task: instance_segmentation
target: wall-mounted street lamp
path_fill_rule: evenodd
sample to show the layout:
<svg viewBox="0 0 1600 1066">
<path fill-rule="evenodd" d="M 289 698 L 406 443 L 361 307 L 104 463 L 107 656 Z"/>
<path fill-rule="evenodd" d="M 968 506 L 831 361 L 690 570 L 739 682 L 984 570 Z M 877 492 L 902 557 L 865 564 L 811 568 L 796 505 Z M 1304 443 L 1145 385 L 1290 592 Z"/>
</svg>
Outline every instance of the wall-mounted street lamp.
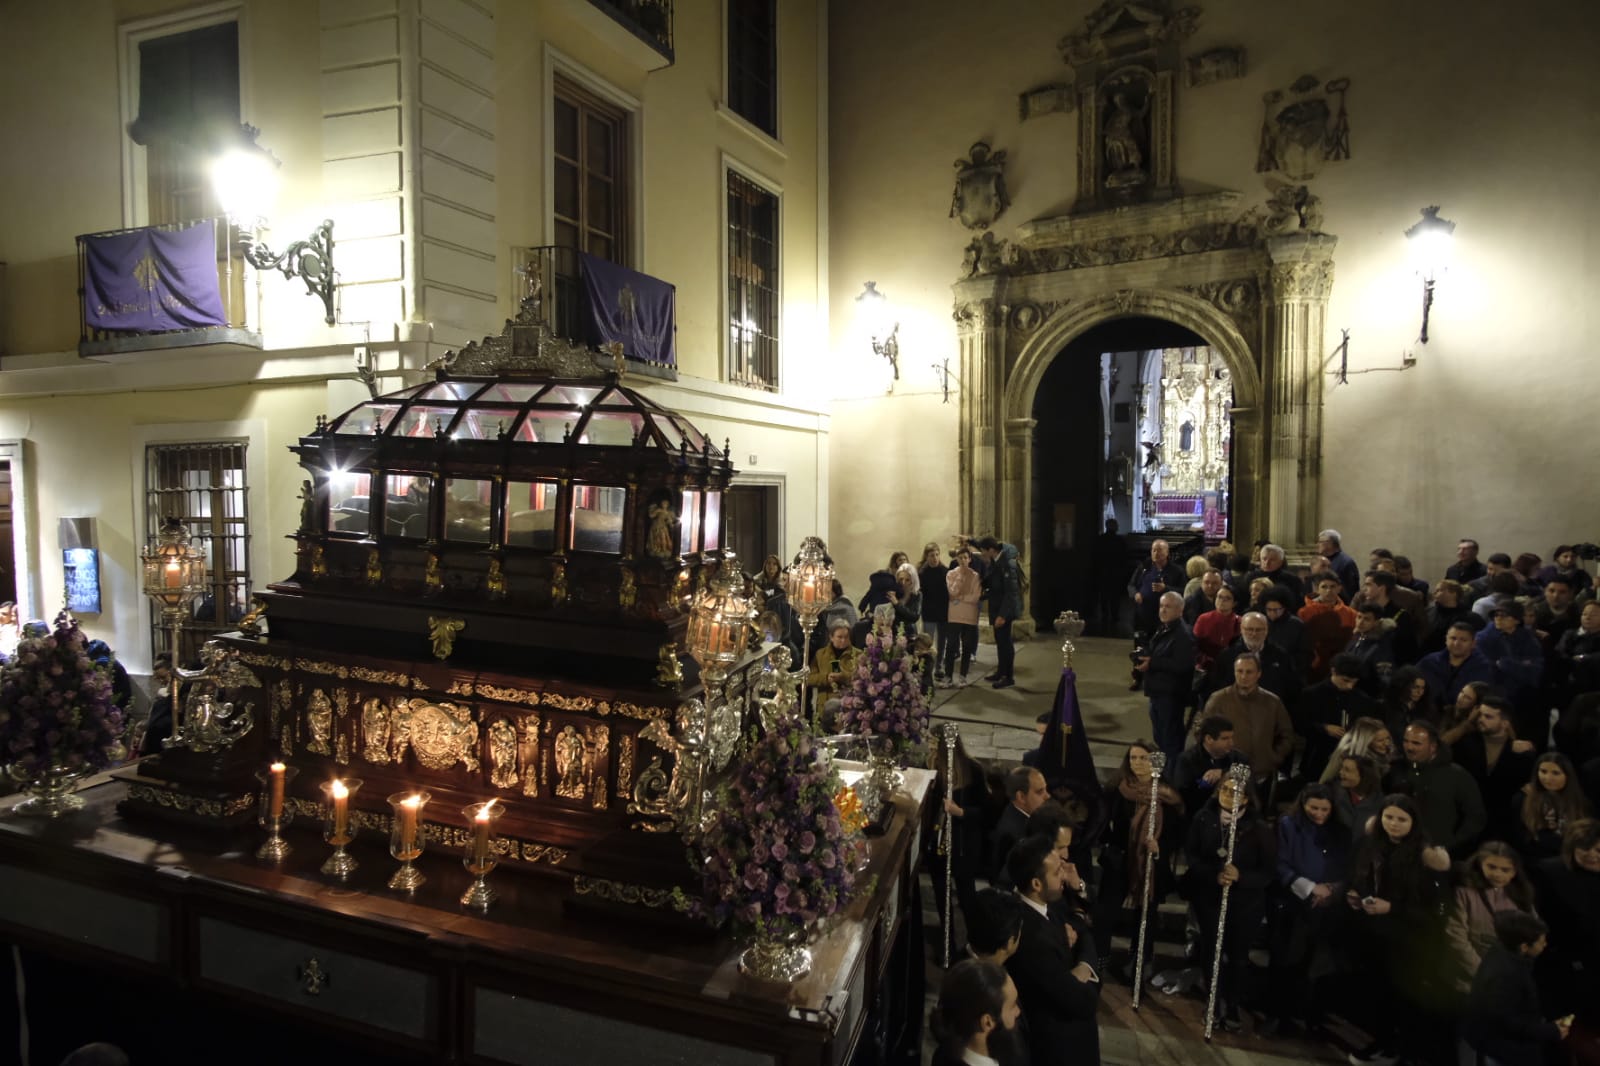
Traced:
<svg viewBox="0 0 1600 1066">
<path fill-rule="evenodd" d="M 1419 341 L 1425 345 L 1428 341 L 1428 327 L 1436 279 L 1447 267 L 1455 223 L 1439 217 L 1439 206 L 1433 205 L 1421 209 L 1422 219 L 1404 231 L 1417 262 L 1417 271 L 1423 280 L 1423 306 L 1422 323 Z"/>
<path fill-rule="evenodd" d="M 859 313 L 866 323 L 874 353 L 888 360 L 891 366 L 894 380 L 898 381 L 898 325 L 885 294 L 877 290 L 874 281 L 866 281 L 863 292 L 855 298 Z"/>
<path fill-rule="evenodd" d="M 274 253 L 259 240 L 276 193 L 278 160 L 256 143 L 259 130 L 244 124 L 238 144 L 225 150 L 212 164 L 212 178 L 218 199 L 231 222 L 238 227 L 244 259 L 259 270 L 278 270 L 288 279 L 301 278 L 310 294 L 321 298 L 325 308 L 325 323 L 335 324 L 334 295 L 336 286 L 333 259 L 333 220 L 324 220 L 308 238 L 291 243 L 283 251 Z"/>
</svg>

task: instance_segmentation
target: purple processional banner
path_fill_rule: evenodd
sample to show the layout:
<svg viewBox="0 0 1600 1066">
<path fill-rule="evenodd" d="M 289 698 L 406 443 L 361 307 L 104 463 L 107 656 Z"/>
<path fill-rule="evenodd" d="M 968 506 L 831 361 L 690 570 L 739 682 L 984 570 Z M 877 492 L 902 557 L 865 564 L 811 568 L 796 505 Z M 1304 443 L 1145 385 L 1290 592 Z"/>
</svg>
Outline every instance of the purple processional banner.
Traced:
<svg viewBox="0 0 1600 1066">
<path fill-rule="evenodd" d="M 88 326 L 104 330 L 151 332 L 227 326 L 219 288 L 214 220 L 206 220 L 176 231 L 148 229 L 82 238 L 84 247 L 85 316 Z"/>
<path fill-rule="evenodd" d="M 620 341 L 626 357 L 663 366 L 675 366 L 675 287 L 661 280 L 581 252 L 581 267 L 587 298 L 590 342 L 596 346 Z"/>
</svg>

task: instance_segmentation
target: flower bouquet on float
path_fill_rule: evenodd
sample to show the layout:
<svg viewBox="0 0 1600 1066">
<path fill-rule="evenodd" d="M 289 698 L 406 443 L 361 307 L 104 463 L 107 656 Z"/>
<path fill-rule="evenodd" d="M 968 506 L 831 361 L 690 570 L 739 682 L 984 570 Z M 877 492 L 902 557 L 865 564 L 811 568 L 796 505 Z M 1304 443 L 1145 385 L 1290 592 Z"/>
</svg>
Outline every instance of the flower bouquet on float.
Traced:
<svg viewBox="0 0 1600 1066">
<path fill-rule="evenodd" d="M 106 768 L 126 755 L 121 740 L 125 723 L 123 715 L 113 702 L 110 669 L 97 666 L 87 653 L 87 639 L 74 618 L 64 610 L 55 618 L 52 630 L 33 626 L 19 643 L 15 654 L 0 671 L 0 766 L 30 797 L 16 806 L 17 813 L 53 818 L 84 807 L 84 800 L 73 793 L 84 776 Z"/>
<path fill-rule="evenodd" d="M 870 821 L 868 832 L 883 832 L 893 811 L 889 797 L 904 784 L 900 770 L 914 751 L 926 741 L 930 710 L 920 683 L 920 670 L 904 635 L 893 633 L 892 610 L 879 609 L 875 616 L 873 631 L 869 633 L 849 689 L 840 696 L 839 731 L 865 739 L 869 772 L 861 789 L 864 808 Z"/>
<path fill-rule="evenodd" d="M 763 735 L 751 735 L 747 753 L 717 791 L 716 802 L 703 834 L 691 849 L 691 859 L 702 873 L 699 898 L 677 893 L 677 905 L 748 943 L 740 959 L 741 972 L 758 979 L 786 983 L 801 979 L 812 966 L 808 944 L 820 935 L 828 920 L 843 911 L 866 886 L 860 872 L 868 846 L 859 832 L 848 828 L 835 800 L 844 787 L 823 742 L 797 714 L 779 721 Z"/>
</svg>

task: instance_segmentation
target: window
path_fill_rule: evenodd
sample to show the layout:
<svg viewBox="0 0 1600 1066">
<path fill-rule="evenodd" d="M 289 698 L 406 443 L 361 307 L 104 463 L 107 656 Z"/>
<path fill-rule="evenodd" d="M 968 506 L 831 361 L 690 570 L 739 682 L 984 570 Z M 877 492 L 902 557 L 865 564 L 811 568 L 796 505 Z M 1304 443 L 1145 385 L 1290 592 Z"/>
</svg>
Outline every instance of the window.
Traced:
<svg viewBox="0 0 1600 1066">
<path fill-rule="evenodd" d="M 735 171 L 727 171 L 729 379 L 734 383 L 772 391 L 778 391 L 778 334 L 779 320 L 778 279 L 778 197 Z"/>
<path fill-rule="evenodd" d="M 191 608 L 191 618 L 181 631 L 179 657 L 184 663 L 194 658 L 200 646 L 215 633 L 231 630 L 246 611 L 252 587 L 248 564 L 249 532 L 245 457 L 247 445 L 241 441 L 148 445 L 146 450 L 147 542 L 153 540 L 165 520 L 173 517 L 187 525 L 194 543 L 204 554 L 207 566 L 207 590 Z M 168 650 L 168 633 L 158 613 L 152 618 L 153 648 L 157 651 Z"/>
<path fill-rule="evenodd" d="M 557 482 L 540 480 L 531 482 L 509 482 L 506 489 L 505 530 L 504 542 L 510 545 L 547 550 L 554 549 L 554 524 L 558 495 Z"/>
<path fill-rule="evenodd" d="M 445 480 L 445 496 L 444 531 L 445 539 L 453 542 L 489 543 L 491 502 L 493 482 L 485 479 L 452 479 Z"/>
<path fill-rule="evenodd" d="M 571 250 L 557 257 L 557 276 L 576 280 L 576 251 L 582 251 L 628 267 L 628 224 L 627 113 L 559 76 L 554 81 L 554 135 L 553 186 L 555 245 Z"/>
<path fill-rule="evenodd" d="M 384 535 L 423 541 L 428 537 L 432 479 L 424 473 L 389 473 L 386 480 L 386 499 L 384 505 Z"/>
<path fill-rule="evenodd" d="M 776 0 L 727 0 L 728 20 L 728 104 L 730 109 L 770 136 L 777 137 L 777 99 Z"/>
<path fill-rule="evenodd" d="M 134 142 L 146 148 L 146 183 L 148 224 L 157 225 L 220 215 L 206 165 L 218 147 L 238 138 L 240 126 L 238 23 L 230 21 L 198 29 L 144 40 L 139 43 L 139 113 L 127 130 Z"/>
<path fill-rule="evenodd" d="M 568 548 L 574 550 L 620 554 L 622 546 L 622 522 L 625 510 L 627 490 L 619 486 L 579 485 L 573 488 L 572 519 L 569 530 Z"/>
</svg>

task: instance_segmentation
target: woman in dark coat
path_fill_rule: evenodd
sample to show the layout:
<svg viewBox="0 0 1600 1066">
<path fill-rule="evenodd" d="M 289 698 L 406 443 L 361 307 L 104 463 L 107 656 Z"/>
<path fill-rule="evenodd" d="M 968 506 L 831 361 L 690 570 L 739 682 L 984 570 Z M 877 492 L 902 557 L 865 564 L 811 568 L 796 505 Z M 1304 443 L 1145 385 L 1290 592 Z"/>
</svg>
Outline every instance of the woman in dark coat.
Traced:
<svg viewBox="0 0 1600 1066">
<path fill-rule="evenodd" d="M 1550 927 L 1550 948 L 1541 961 L 1541 983 L 1545 1004 L 1557 1014 L 1577 1012 L 1579 1031 L 1591 1037 L 1600 1030 L 1600 819 L 1584 819 L 1568 827 L 1560 856 L 1540 862 L 1534 870 L 1540 910 Z"/>
<path fill-rule="evenodd" d="M 1443 877 L 1451 867 L 1448 852 L 1427 842 L 1415 802 L 1404 794 L 1385 795 L 1378 818 L 1358 844 L 1345 904 L 1349 907 L 1354 991 L 1373 1042 L 1355 1058 L 1369 1062 L 1397 1051 L 1422 1061 L 1435 1061 L 1440 1033 L 1430 1014 L 1428 989 L 1445 971 L 1441 907 L 1445 897 Z"/>
<path fill-rule="evenodd" d="M 1217 1025 L 1226 1031 L 1238 1031 L 1241 1026 L 1238 1009 L 1248 971 L 1250 945 L 1265 915 L 1266 891 L 1275 873 L 1275 843 L 1271 827 L 1258 815 L 1252 787 L 1247 777 L 1240 783 L 1228 775 L 1190 824 L 1184 849 L 1188 866 L 1183 879 L 1183 894 L 1193 906 L 1200 936 L 1200 962 L 1206 974 L 1219 973 Z M 1220 924 L 1224 960 L 1220 971 L 1213 965 Z M 1223 886 L 1229 886 L 1229 907 L 1224 924 L 1221 912 Z M 1227 858 L 1230 832 L 1234 843 L 1231 861 Z"/>
<path fill-rule="evenodd" d="M 1317 981 L 1331 972 L 1328 956 L 1347 908 L 1342 906 L 1344 882 L 1348 875 L 1352 842 L 1351 829 L 1336 815 L 1333 789 L 1317 782 L 1305 786 L 1296 800 L 1293 812 L 1279 820 L 1277 828 L 1276 885 L 1272 908 L 1271 963 L 1272 1014 L 1267 1027 L 1275 1034 L 1297 1020 L 1313 1027 L 1320 1023 L 1319 996 L 1314 994 Z"/>
<path fill-rule="evenodd" d="M 1153 812 L 1150 801 L 1153 743 L 1141 740 L 1129 745 L 1120 768 L 1105 789 L 1101 807 L 1108 817 L 1100 835 L 1102 879 L 1092 914 L 1098 943 L 1108 946 L 1120 918 L 1132 914 L 1132 928 L 1129 934 L 1136 948 L 1141 899 L 1152 920 L 1157 906 L 1172 891 L 1175 881 L 1172 871 L 1172 858 L 1182 842 L 1183 801 L 1176 789 L 1162 778 Z M 1152 884 L 1145 884 L 1146 855 L 1150 853 L 1149 832 L 1152 818 L 1156 827 Z M 1148 933 L 1145 948 L 1146 962 L 1153 953 L 1155 936 Z M 1130 960 L 1126 976 L 1131 984 L 1135 964 Z M 1101 958 L 1100 973 L 1105 973 L 1109 959 Z"/>
</svg>

